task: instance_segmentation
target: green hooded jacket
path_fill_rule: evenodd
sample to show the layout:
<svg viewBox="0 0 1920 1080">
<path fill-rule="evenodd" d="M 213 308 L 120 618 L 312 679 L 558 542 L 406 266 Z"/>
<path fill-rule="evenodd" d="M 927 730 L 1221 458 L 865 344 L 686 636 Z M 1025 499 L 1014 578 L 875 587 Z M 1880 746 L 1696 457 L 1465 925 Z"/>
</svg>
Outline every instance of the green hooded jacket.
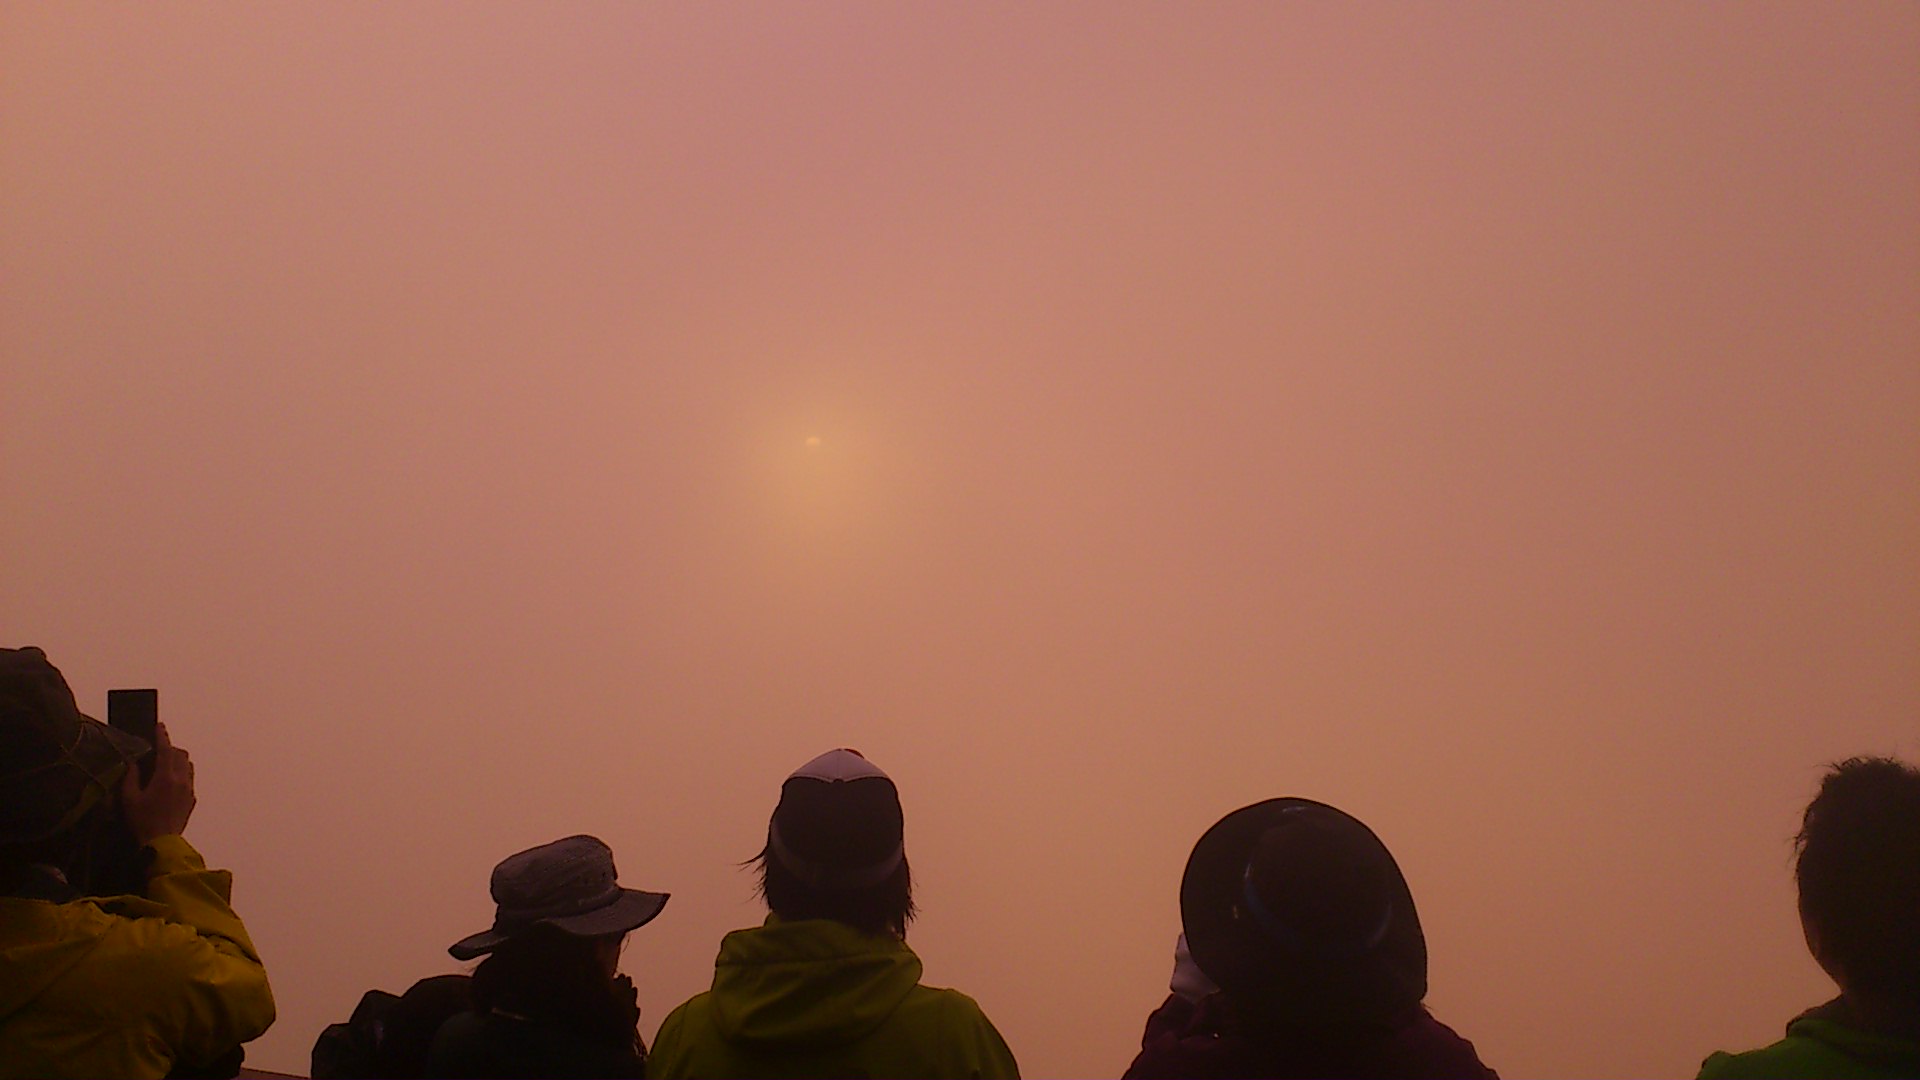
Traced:
<svg viewBox="0 0 1920 1080">
<path fill-rule="evenodd" d="M 207 869 L 198 853 L 179 835 L 155 838 L 146 895 L 88 898 L 64 902 L 0 895 L 0 1080 L 21 1077 L 163 1077 L 179 1062 L 202 1065 L 263 1033 L 276 1016 L 266 974 L 244 927 L 229 905 L 231 874 Z"/>
<path fill-rule="evenodd" d="M 649 1077 L 845 1077 L 1018 1078 L 1017 1064 L 1001 1036 L 973 1000 L 959 991 L 920 986 L 921 961 L 902 940 L 863 933 L 833 920 L 782 921 L 770 916 L 763 927 L 732 932 L 723 941 L 711 990 L 695 996 L 668 1016 L 659 1029 L 648 1064 Z"/>
<path fill-rule="evenodd" d="M 1704 1061 L 1698 1074 L 1701 1080 L 1762 1080 L 1766 1078 L 1920 1078 L 1920 1042 L 1911 1036 L 1866 1032 L 1850 1024 L 1842 1001 L 1837 1000 L 1804 1013 L 1788 1024 L 1785 1038 L 1769 1046 L 1741 1053 L 1715 1052 Z"/>
</svg>

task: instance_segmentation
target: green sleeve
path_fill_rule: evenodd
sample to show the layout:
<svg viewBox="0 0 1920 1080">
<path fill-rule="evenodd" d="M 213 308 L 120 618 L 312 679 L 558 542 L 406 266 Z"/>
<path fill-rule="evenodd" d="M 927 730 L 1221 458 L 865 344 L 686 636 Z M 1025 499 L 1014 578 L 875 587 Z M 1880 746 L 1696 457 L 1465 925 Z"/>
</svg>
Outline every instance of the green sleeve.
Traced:
<svg viewBox="0 0 1920 1080">
<path fill-rule="evenodd" d="M 231 907 L 232 875 L 229 871 L 208 869 L 199 853 L 180 835 L 158 837 L 149 845 L 155 853 L 146 888 L 147 898 L 168 908 L 168 920 L 187 926 L 216 941 L 222 951 L 259 965 L 259 957 L 244 926 Z"/>
<path fill-rule="evenodd" d="M 681 1064 L 682 1053 L 680 1044 L 682 1020 L 688 1005 L 684 1003 L 666 1017 L 656 1033 L 647 1060 L 647 1076 L 653 1080 L 663 1080 L 674 1075 Z"/>
<path fill-rule="evenodd" d="M 997 1029 L 973 1000 L 967 997 L 969 1017 L 961 1045 L 965 1046 L 968 1059 L 966 1072 L 958 1074 L 981 1080 L 1019 1080 L 1020 1075 L 1017 1063 L 1011 1050 Z"/>
<path fill-rule="evenodd" d="M 157 984 L 179 987 L 157 1019 L 179 1062 L 202 1064 L 263 1033 L 275 1019 L 275 1008 L 265 969 L 244 926 L 230 906 L 231 873 L 207 868 L 199 853 L 180 836 L 164 836 L 152 841 L 155 858 L 149 872 L 147 899 L 167 909 L 159 919 L 139 919 L 136 934 L 143 939 L 141 951 Z"/>
</svg>

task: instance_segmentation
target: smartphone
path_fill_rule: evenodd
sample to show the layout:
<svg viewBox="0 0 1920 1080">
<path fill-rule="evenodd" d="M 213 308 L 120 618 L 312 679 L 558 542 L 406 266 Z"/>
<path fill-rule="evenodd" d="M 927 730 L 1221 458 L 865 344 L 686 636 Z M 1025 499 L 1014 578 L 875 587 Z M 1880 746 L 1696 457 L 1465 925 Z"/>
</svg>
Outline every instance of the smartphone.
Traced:
<svg viewBox="0 0 1920 1080">
<path fill-rule="evenodd" d="M 146 741 L 151 748 L 157 746 L 157 689 L 110 689 L 107 696 L 107 709 L 109 725 L 137 736 Z M 152 749 L 137 762 L 142 783 L 150 781 L 156 760 L 156 753 Z"/>
</svg>

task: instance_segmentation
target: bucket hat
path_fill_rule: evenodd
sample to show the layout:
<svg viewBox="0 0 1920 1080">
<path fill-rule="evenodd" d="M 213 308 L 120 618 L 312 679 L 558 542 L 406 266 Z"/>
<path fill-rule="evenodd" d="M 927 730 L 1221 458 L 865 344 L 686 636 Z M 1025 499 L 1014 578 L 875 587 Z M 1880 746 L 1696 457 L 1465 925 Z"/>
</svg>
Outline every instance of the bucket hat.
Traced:
<svg viewBox="0 0 1920 1080">
<path fill-rule="evenodd" d="M 469 960 L 491 952 L 513 936 L 543 925 L 580 938 L 628 932 L 656 918 L 670 897 L 667 893 L 620 888 L 610 848 L 594 836 L 577 835 L 516 853 L 499 863 L 491 874 L 490 893 L 497 906 L 493 927 L 455 942 L 447 951 L 458 960 Z"/>
<path fill-rule="evenodd" d="M 1336 1023 L 1384 1017 L 1419 1003 L 1426 993 L 1426 948 L 1410 889 L 1388 849 L 1366 825 L 1330 805 L 1299 798 L 1279 798 L 1256 803 L 1228 814 L 1203 834 L 1190 856 L 1181 885 L 1182 923 L 1193 960 L 1221 989 L 1268 1015 L 1302 1023 Z"/>
<path fill-rule="evenodd" d="M 0 846 L 42 840 L 71 827 L 117 788 L 128 764 L 152 750 L 147 741 L 80 713 L 74 696 L 64 678 L 39 647 L 0 649 Z"/>
<path fill-rule="evenodd" d="M 768 849 L 784 868 L 812 889 L 828 892 L 855 890 L 875 886 L 887 880 L 904 861 L 903 816 L 896 786 L 887 774 L 854 749 L 835 749 L 811 759 L 787 778 L 769 824 Z"/>
</svg>

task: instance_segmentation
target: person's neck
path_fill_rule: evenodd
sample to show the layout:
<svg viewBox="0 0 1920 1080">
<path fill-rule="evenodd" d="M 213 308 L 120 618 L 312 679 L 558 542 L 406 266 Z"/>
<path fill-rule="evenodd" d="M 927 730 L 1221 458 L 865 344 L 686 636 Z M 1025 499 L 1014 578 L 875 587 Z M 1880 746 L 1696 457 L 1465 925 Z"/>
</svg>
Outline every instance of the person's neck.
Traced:
<svg viewBox="0 0 1920 1080">
<path fill-rule="evenodd" d="M 1838 1000 L 1851 1025 L 1873 1033 L 1895 1036 L 1920 1042 L 1920 1002 L 1867 992 L 1843 989 Z"/>
</svg>

